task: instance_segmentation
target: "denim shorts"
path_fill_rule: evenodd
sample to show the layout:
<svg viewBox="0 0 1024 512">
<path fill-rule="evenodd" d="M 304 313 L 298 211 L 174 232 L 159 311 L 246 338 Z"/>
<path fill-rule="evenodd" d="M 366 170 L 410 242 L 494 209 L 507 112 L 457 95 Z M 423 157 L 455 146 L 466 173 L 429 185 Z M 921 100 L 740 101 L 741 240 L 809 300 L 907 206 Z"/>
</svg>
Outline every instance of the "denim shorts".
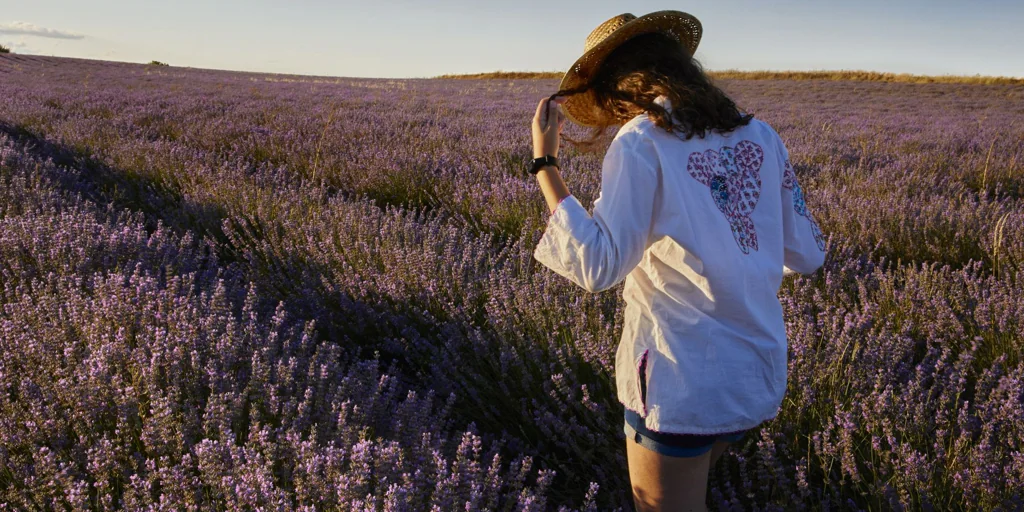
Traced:
<svg viewBox="0 0 1024 512">
<path fill-rule="evenodd" d="M 626 408 L 624 429 L 627 439 L 631 438 L 639 444 L 658 453 L 668 456 L 679 457 L 694 457 L 710 451 L 715 441 L 732 442 L 741 440 L 747 431 L 743 431 L 725 434 L 705 435 L 663 433 L 652 431 L 646 428 L 644 418 L 635 412 Z"/>
</svg>

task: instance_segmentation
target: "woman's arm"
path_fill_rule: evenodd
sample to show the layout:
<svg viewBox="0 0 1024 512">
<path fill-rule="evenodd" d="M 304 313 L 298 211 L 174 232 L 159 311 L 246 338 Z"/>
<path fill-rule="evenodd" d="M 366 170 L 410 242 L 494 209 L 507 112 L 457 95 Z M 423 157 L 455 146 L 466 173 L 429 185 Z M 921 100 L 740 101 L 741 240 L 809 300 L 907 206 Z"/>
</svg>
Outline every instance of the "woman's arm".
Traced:
<svg viewBox="0 0 1024 512">
<path fill-rule="evenodd" d="M 558 169 L 553 166 L 544 166 L 537 174 L 537 178 L 541 189 L 547 203 L 549 212 L 554 212 L 559 203 L 570 195 L 570 193 L 561 177 Z"/>
<path fill-rule="evenodd" d="M 658 163 L 651 157 L 650 148 L 640 150 L 641 137 L 635 132 L 618 135 L 612 142 L 602 162 L 601 192 L 594 203 L 593 214 L 588 213 L 574 196 L 568 195 L 556 206 L 534 251 L 534 258 L 547 267 L 590 292 L 597 292 L 610 288 L 623 280 L 641 260 L 649 236 L 658 182 Z M 552 181 L 561 179 L 554 174 Z"/>
<path fill-rule="evenodd" d="M 538 174 L 538 180 L 552 214 L 534 252 L 534 259 L 592 293 L 607 289 L 621 281 L 639 262 L 645 249 L 653 213 L 652 206 L 658 179 L 657 163 L 638 152 L 636 133 L 615 136 L 602 162 L 602 182 L 600 195 L 595 202 L 593 216 L 568 191 L 556 167 L 545 167 Z M 558 126 L 547 124 L 545 110 L 550 106 L 546 97 L 538 106 L 533 126 L 535 156 L 557 155 L 559 129 L 564 118 L 559 109 Z"/>
<path fill-rule="evenodd" d="M 565 116 L 560 107 L 566 98 L 558 97 L 551 101 L 549 97 L 542 99 L 538 105 L 532 125 L 533 137 L 534 157 L 538 158 L 548 155 L 557 156 L 559 147 L 559 135 L 564 124 Z M 570 195 L 570 193 L 561 177 L 558 169 L 553 166 L 544 166 L 536 175 L 550 212 L 554 211 L 560 202 Z M 550 116 L 557 119 L 557 123 L 548 123 L 549 114 L 555 114 Z"/>
</svg>

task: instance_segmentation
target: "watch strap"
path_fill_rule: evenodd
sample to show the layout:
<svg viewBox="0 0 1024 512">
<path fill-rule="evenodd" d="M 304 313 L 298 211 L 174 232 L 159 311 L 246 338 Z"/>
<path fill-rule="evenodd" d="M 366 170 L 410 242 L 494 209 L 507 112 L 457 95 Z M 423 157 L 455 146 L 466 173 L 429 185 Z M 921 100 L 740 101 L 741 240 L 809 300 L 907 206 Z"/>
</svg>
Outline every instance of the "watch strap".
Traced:
<svg viewBox="0 0 1024 512">
<path fill-rule="evenodd" d="M 532 174 L 537 174 L 542 167 L 550 165 L 557 167 L 559 167 L 558 158 L 552 155 L 545 155 L 545 156 L 533 159 L 529 171 Z"/>
</svg>

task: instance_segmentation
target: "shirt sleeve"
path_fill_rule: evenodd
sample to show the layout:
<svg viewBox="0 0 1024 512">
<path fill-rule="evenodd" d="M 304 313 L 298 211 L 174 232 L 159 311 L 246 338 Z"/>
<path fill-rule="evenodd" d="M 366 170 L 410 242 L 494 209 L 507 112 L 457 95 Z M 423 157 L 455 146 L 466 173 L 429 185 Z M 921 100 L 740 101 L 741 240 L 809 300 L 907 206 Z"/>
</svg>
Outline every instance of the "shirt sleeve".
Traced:
<svg viewBox="0 0 1024 512">
<path fill-rule="evenodd" d="M 799 184 L 794 170 L 790 162 L 788 152 L 780 138 L 779 145 L 783 162 L 783 171 L 781 191 L 782 197 L 782 211 L 784 242 L 784 264 L 783 275 L 790 275 L 796 273 L 811 274 L 823 265 L 826 252 L 825 238 L 814 219 L 805 201 L 804 192 Z"/>
<path fill-rule="evenodd" d="M 603 291 L 621 282 L 638 264 L 646 248 L 653 214 L 655 194 L 658 182 L 658 165 L 652 155 L 644 155 L 636 149 L 635 133 L 628 133 L 615 138 L 610 145 L 602 164 L 602 176 L 600 193 L 594 204 L 593 215 L 589 214 L 575 197 L 570 195 L 558 205 L 550 217 L 544 233 L 534 251 L 534 258 L 547 267 L 590 292 Z"/>
</svg>

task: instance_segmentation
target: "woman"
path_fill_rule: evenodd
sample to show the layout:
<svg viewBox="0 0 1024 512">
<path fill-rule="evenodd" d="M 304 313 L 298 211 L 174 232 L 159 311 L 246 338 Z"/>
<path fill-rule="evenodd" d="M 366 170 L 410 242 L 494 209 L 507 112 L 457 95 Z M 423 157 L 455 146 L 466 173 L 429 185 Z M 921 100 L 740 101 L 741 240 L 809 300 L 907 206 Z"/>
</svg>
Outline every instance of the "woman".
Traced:
<svg viewBox="0 0 1024 512">
<path fill-rule="evenodd" d="M 704 510 L 709 470 L 731 441 L 777 415 L 787 383 L 786 331 L 777 294 L 784 274 L 813 272 L 824 263 L 825 239 L 808 210 L 782 140 L 768 124 L 738 110 L 734 102 L 710 82 L 692 56 L 701 35 L 701 25 L 693 16 L 677 11 L 659 11 L 638 18 L 626 13 L 606 21 L 588 36 L 585 51 L 565 75 L 557 93 L 539 102 L 533 124 L 535 173 L 552 214 L 534 253 L 536 260 L 589 291 L 607 290 L 624 280 L 624 326 L 615 362 L 617 397 L 624 406 L 627 460 L 637 510 Z M 562 182 L 557 164 L 560 131 L 565 119 L 596 128 L 589 141 L 569 141 L 591 149 L 608 126 L 619 126 L 603 160 L 600 194 L 590 215 Z"/>
</svg>

